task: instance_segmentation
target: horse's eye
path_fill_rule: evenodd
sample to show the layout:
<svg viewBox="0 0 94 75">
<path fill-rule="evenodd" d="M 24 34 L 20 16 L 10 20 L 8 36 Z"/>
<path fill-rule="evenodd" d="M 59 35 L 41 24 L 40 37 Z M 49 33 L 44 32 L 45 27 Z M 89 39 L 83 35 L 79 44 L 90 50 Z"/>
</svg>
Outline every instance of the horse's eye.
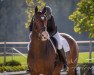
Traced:
<svg viewBox="0 0 94 75">
<path fill-rule="evenodd" d="M 41 19 L 44 20 L 44 17 L 42 15 Z"/>
</svg>

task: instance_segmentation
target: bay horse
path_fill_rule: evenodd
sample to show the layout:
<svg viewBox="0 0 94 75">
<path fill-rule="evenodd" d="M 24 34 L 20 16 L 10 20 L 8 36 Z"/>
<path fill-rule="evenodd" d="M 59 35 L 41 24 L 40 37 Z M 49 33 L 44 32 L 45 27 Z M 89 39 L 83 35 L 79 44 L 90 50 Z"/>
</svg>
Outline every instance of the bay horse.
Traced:
<svg viewBox="0 0 94 75">
<path fill-rule="evenodd" d="M 48 39 L 50 38 L 48 33 L 47 30 L 47 20 L 45 15 L 44 12 L 40 11 L 39 12 L 37 7 L 35 7 L 35 13 L 33 17 L 34 17 L 33 20 L 32 36 L 30 44 L 29 49 L 27 60 L 27 62 L 30 72 L 31 75 L 60 75 L 61 70 L 63 67 L 64 66 L 63 63 L 58 60 L 58 54 L 56 53 L 54 48 L 50 40 Z M 70 51 L 67 56 L 66 59 L 67 57 L 68 68 L 69 66 L 68 73 L 67 71 L 68 75 L 76 75 L 76 69 L 78 58 L 78 49 L 79 49 L 77 44 L 75 40 L 69 35 L 64 33 L 61 33 L 61 36 L 65 38 L 68 42 L 70 47 Z"/>
</svg>

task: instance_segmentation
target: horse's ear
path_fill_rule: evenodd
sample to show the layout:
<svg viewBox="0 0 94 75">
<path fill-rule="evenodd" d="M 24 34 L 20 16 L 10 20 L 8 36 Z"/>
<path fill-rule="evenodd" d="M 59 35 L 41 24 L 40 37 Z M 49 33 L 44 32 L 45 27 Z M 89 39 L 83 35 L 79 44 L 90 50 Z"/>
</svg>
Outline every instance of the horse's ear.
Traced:
<svg viewBox="0 0 94 75">
<path fill-rule="evenodd" d="M 38 7 L 36 5 L 35 10 L 35 15 L 38 11 Z"/>
<path fill-rule="evenodd" d="M 42 11 L 43 15 L 46 11 L 46 7 L 44 7 Z"/>
</svg>

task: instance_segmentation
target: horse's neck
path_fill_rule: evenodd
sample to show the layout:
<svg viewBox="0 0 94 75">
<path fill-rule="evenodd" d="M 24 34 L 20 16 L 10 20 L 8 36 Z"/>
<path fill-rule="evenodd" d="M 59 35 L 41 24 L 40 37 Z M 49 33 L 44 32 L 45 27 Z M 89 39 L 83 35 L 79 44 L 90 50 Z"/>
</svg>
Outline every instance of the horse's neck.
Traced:
<svg viewBox="0 0 94 75">
<path fill-rule="evenodd" d="M 46 52 L 46 42 L 42 42 L 37 35 L 38 34 L 32 33 L 32 40 L 31 45 L 32 43 L 31 47 L 31 51 L 34 55 L 35 53 L 36 58 L 38 56 L 41 56 L 43 53 L 43 56 Z"/>
<path fill-rule="evenodd" d="M 42 47 L 43 43 L 41 40 L 40 38 L 39 40 L 38 34 L 33 32 L 32 33 L 32 42 L 31 42 L 34 49 L 37 48 L 41 49 L 40 48 Z"/>
<path fill-rule="evenodd" d="M 33 55 L 37 58 L 39 58 L 41 55 L 42 57 L 41 58 L 44 58 L 44 56 L 49 57 L 51 53 L 53 55 L 55 53 L 53 48 L 50 42 L 49 40 L 48 42 L 48 40 L 44 42 L 42 41 L 40 40 L 42 39 L 39 39 L 37 34 L 32 32 L 32 41 L 31 39 L 32 43 L 31 41 L 32 46 L 31 44 L 31 50 L 30 48 L 32 55 Z"/>
</svg>

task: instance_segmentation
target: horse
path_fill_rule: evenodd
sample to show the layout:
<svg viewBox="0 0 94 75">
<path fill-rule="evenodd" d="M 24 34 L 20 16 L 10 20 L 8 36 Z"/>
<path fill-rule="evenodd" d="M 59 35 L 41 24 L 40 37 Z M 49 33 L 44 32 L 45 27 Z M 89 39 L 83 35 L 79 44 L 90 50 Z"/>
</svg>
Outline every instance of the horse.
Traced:
<svg viewBox="0 0 94 75">
<path fill-rule="evenodd" d="M 34 17 L 33 20 L 32 36 L 29 48 L 27 60 L 28 67 L 31 75 L 60 75 L 60 73 L 62 69 L 64 66 L 62 62 L 61 63 L 58 57 L 58 55 L 52 43 L 51 39 L 49 40 L 50 37 L 48 32 L 47 31 L 47 19 L 45 15 L 45 12 L 43 11 L 38 11 L 37 5 L 35 8 L 35 13 L 33 17 Z M 75 40 L 69 35 L 65 33 L 61 33 L 61 36 L 65 38 L 68 42 L 70 47 L 70 51 L 66 57 L 68 65 L 69 68 L 67 73 L 69 74 L 67 75 L 76 75 L 76 69 L 78 58 L 78 51 L 79 49 L 77 44 Z"/>
</svg>

